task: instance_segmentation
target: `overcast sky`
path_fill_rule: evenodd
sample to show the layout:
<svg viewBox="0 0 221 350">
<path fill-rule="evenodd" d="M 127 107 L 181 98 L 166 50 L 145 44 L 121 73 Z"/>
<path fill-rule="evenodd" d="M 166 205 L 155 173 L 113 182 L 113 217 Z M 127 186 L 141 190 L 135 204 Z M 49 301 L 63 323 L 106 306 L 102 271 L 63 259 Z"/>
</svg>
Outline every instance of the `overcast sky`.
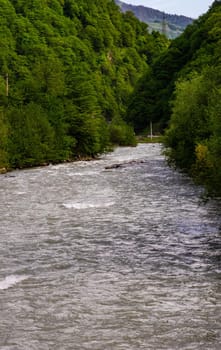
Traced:
<svg viewBox="0 0 221 350">
<path fill-rule="evenodd" d="M 130 4 L 137 5 L 141 5 L 163 11 L 167 13 L 173 14 L 184 15 L 189 17 L 196 18 L 207 11 L 212 3 L 213 3 L 213 0 L 120 0 L 123 2 Z"/>
</svg>

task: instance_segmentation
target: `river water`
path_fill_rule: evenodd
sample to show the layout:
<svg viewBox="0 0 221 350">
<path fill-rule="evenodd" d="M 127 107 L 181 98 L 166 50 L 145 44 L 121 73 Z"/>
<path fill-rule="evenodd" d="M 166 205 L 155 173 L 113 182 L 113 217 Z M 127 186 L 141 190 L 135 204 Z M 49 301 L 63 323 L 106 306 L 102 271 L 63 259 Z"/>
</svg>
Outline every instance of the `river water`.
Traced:
<svg viewBox="0 0 221 350">
<path fill-rule="evenodd" d="M 146 350 L 201 349 L 221 350 L 221 222 L 220 203 L 216 201 L 202 202 L 202 189 L 194 186 L 188 178 L 168 167 L 162 154 L 160 145 L 147 144 L 132 148 L 118 148 L 112 153 L 102 156 L 100 160 L 57 165 L 14 172 L 0 176 L 0 350 Z M 105 169 L 113 164 L 122 164 L 119 168 Z"/>
</svg>

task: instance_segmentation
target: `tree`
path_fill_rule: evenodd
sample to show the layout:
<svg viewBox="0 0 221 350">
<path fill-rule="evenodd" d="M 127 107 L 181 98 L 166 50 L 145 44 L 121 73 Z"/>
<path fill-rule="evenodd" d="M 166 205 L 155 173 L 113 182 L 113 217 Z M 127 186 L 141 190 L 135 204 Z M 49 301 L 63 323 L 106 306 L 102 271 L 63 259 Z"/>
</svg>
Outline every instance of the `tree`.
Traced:
<svg viewBox="0 0 221 350">
<path fill-rule="evenodd" d="M 0 168 L 7 168 L 9 164 L 8 153 L 8 127 L 3 109 L 0 109 Z"/>
<path fill-rule="evenodd" d="M 80 0 L 34 0 L 30 1 L 18 0 L 2 0 L 0 7 L 0 102 L 4 117 L 1 121 L 2 128 L 1 155 L 5 154 L 3 163 L 8 163 L 9 168 L 36 165 L 45 162 L 55 162 L 74 158 L 79 155 L 95 155 L 109 148 L 110 132 L 114 140 L 114 129 L 122 134 L 118 141 L 125 144 L 134 143 L 133 129 L 124 122 L 127 106 L 136 83 L 146 70 L 159 48 L 154 36 L 148 33 L 146 24 L 140 23 L 131 13 L 123 14 L 113 0 L 96 0 L 92 1 Z M 9 96 L 6 96 L 5 75 L 9 75 Z"/>
</svg>

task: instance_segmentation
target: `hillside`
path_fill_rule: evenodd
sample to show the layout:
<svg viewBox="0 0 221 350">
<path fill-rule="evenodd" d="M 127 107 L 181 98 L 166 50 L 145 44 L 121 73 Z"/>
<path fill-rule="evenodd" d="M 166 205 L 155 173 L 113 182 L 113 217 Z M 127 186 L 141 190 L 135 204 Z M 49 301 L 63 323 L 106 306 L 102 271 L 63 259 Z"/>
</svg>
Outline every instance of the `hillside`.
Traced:
<svg viewBox="0 0 221 350">
<path fill-rule="evenodd" d="M 122 14 L 114 1 L 104 0 L 95 0 L 91 2 L 84 0 L 53 0 L 45 1 L 3 0 L 0 5 L 0 149 L 0 168 L 11 168 L 29 166 L 51 162 L 56 162 L 86 156 L 92 157 L 106 150 L 111 143 L 130 144 L 135 143 L 133 131 L 122 119 L 127 107 L 130 96 L 138 80 L 144 73 L 153 59 L 167 44 L 164 37 L 150 35 L 145 24 L 140 22 L 133 14 Z"/>
<path fill-rule="evenodd" d="M 221 51 L 221 2 L 215 0 L 209 11 L 187 27 L 183 34 L 171 42 L 170 46 L 151 64 L 151 68 L 148 72 L 139 82 L 128 109 L 127 120 L 131 122 L 139 133 L 147 127 L 152 120 L 154 127 L 163 130 L 166 126 L 166 142 L 170 161 L 183 169 L 193 176 L 199 183 L 203 183 L 211 192 L 221 196 L 221 164 L 220 160 L 221 148 Z"/>
<path fill-rule="evenodd" d="M 115 1 L 120 7 L 123 12 L 130 11 L 134 13 L 137 18 L 148 25 L 151 31 L 155 30 L 160 32 L 164 31 L 163 26 L 163 20 L 166 24 L 166 34 L 168 38 L 172 39 L 180 35 L 188 25 L 194 21 L 191 18 L 179 15 L 168 14 L 152 8 L 141 6 L 130 5 L 118 0 Z"/>
</svg>

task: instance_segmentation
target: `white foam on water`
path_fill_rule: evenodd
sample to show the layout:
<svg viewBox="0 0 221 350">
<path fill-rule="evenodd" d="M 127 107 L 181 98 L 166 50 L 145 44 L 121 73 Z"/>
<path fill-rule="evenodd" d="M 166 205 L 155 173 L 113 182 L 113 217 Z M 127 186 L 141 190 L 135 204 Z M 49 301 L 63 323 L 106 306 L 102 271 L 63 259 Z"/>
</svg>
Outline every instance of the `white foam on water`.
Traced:
<svg viewBox="0 0 221 350">
<path fill-rule="evenodd" d="M 63 203 L 63 206 L 68 209 L 75 209 L 80 210 L 84 209 L 103 208 L 112 206 L 116 203 L 115 202 L 97 203 L 90 203 L 86 202 L 82 203 L 74 202 L 76 203 Z"/>
<path fill-rule="evenodd" d="M 0 282 L 0 290 L 4 290 L 9 288 L 22 281 L 27 279 L 28 277 L 29 276 L 21 275 L 10 275 L 6 277 L 5 278 L 5 279 L 1 281 Z"/>
<path fill-rule="evenodd" d="M 98 172 L 96 171 L 87 171 L 83 172 L 71 172 L 67 175 L 70 176 L 89 176 L 98 175 Z"/>
</svg>

